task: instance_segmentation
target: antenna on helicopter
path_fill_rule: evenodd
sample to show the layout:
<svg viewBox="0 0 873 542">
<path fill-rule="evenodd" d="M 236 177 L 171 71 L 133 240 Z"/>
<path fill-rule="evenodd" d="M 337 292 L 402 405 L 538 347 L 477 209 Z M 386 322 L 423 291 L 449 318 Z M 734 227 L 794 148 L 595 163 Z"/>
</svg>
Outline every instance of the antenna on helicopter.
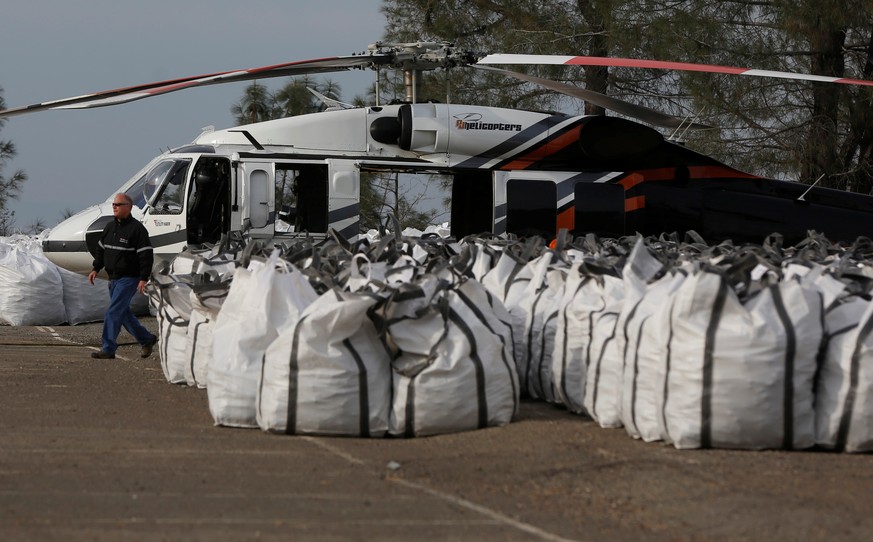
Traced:
<svg viewBox="0 0 873 542">
<path fill-rule="evenodd" d="M 686 133 L 695 126 L 705 126 L 703 125 L 699 125 L 694 121 L 701 117 L 706 108 L 705 107 L 698 112 L 692 115 L 688 115 L 682 119 L 680 125 L 676 127 L 667 140 L 678 142 L 676 143 L 684 144 L 683 140 Z"/>
<path fill-rule="evenodd" d="M 350 109 L 356 106 L 325 96 L 314 89 L 310 87 L 306 87 L 308 91 L 316 97 L 320 101 L 326 106 L 327 110 L 331 110 Z"/>
<path fill-rule="evenodd" d="M 818 179 L 804 191 L 804 193 L 799 196 L 796 201 L 805 202 L 805 197 L 825 176 L 825 174 L 821 174 Z"/>
</svg>

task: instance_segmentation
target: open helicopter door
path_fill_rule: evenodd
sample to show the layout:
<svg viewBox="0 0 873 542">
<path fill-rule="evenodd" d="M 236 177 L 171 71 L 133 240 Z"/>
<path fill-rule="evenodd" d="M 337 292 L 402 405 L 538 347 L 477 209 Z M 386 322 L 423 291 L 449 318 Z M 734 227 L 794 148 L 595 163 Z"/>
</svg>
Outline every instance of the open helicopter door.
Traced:
<svg viewBox="0 0 873 542">
<path fill-rule="evenodd" d="M 205 154 L 200 156 L 195 164 L 187 194 L 186 214 L 187 218 L 187 238 L 189 245 L 197 245 L 205 243 L 217 243 L 223 234 L 231 230 L 231 161 L 226 157 Z"/>
<path fill-rule="evenodd" d="M 330 179 L 329 188 L 330 197 L 329 199 L 328 218 L 329 227 L 334 229 L 350 241 L 356 240 L 359 233 L 360 221 L 360 171 L 354 162 L 346 160 L 328 160 L 328 170 Z"/>
<path fill-rule="evenodd" d="M 275 170 L 274 163 L 268 162 L 240 162 L 238 172 L 242 194 L 241 205 L 242 229 L 253 238 L 273 238 L 275 231 L 275 223 L 276 219 L 274 186 Z"/>
<path fill-rule="evenodd" d="M 141 220 L 148 230 L 155 253 L 173 255 L 183 250 L 187 243 L 185 205 L 193 159 L 187 156 L 178 156 L 159 161 L 141 179 L 144 200 L 147 204 Z"/>
</svg>

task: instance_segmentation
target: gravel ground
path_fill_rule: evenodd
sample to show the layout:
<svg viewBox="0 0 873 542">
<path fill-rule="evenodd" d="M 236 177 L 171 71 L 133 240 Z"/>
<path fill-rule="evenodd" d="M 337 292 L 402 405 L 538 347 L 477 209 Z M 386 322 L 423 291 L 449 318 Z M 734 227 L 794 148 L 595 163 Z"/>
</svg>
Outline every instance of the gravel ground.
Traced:
<svg viewBox="0 0 873 542">
<path fill-rule="evenodd" d="M 864 540 L 873 538 L 873 456 L 817 452 L 679 451 L 665 445 L 635 441 L 622 430 L 601 429 L 588 419 L 542 403 L 524 401 L 518 420 L 506 427 L 420 439 L 367 439 L 274 436 L 260 431 L 214 427 L 204 391 L 165 383 L 156 352 L 144 360 L 129 335 L 123 334 L 117 360 L 91 360 L 90 352 L 99 349 L 101 324 L 74 326 L 0 328 L 0 538 L 5 540 L 599 540 Z M 142 321 L 155 332 L 155 319 L 147 316 Z"/>
</svg>

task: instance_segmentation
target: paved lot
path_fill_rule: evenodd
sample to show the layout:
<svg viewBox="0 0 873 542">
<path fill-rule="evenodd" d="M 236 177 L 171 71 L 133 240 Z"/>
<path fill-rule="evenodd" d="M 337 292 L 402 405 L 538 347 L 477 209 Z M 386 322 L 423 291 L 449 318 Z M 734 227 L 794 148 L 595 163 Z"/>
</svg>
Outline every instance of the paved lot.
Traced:
<svg viewBox="0 0 873 542">
<path fill-rule="evenodd" d="M 204 391 L 165 383 L 156 354 L 143 360 L 128 334 L 116 360 L 91 360 L 89 353 L 99 348 L 99 325 L 0 328 L 0 540 L 565 540 L 873 540 L 873 456 L 807 452 L 678 451 L 666 446 L 633 441 L 621 430 L 602 430 L 589 420 L 542 403 L 524 402 L 520 418 L 508 427 L 422 439 L 350 439 L 277 436 L 258 431 L 214 427 Z M 154 332 L 154 318 L 144 320 Z"/>
</svg>

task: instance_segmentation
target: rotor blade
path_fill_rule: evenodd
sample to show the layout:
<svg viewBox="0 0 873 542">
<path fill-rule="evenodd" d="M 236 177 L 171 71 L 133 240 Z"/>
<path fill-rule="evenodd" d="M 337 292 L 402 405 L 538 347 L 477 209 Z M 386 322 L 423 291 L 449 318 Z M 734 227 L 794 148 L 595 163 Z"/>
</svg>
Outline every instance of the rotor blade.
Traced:
<svg viewBox="0 0 873 542">
<path fill-rule="evenodd" d="M 484 57 L 477 62 L 481 64 L 532 64 L 597 66 L 643 68 L 703 72 L 789 79 L 868 86 L 873 86 L 873 81 L 788 72 L 775 71 L 692 63 L 635 59 L 581 56 L 539 55 L 492 54 Z"/>
<path fill-rule="evenodd" d="M 492 71 L 536 84 L 548 89 L 579 98 L 585 101 L 623 115 L 643 121 L 652 125 L 665 128 L 706 129 L 711 129 L 711 126 L 691 122 L 650 109 L 599 93 L 556 81 L 493 67 L 487 66 L 471 65 L 476 69 Z"/>
<path fill-rule="evenodd" d="M 298 61 L 243 70 L 239 70 L 194 76 L 138 85 L 56 100 L 0 111 L 0 117 L 9 117 L 51 109 L 75 109 L 99 107 L 119 104 L 199 86 L 236 82 L 258 79 L 340 71 L 390 63 L 391 55 L 372 54 L 370 55 L 355 55 Z"/>
</svg>

